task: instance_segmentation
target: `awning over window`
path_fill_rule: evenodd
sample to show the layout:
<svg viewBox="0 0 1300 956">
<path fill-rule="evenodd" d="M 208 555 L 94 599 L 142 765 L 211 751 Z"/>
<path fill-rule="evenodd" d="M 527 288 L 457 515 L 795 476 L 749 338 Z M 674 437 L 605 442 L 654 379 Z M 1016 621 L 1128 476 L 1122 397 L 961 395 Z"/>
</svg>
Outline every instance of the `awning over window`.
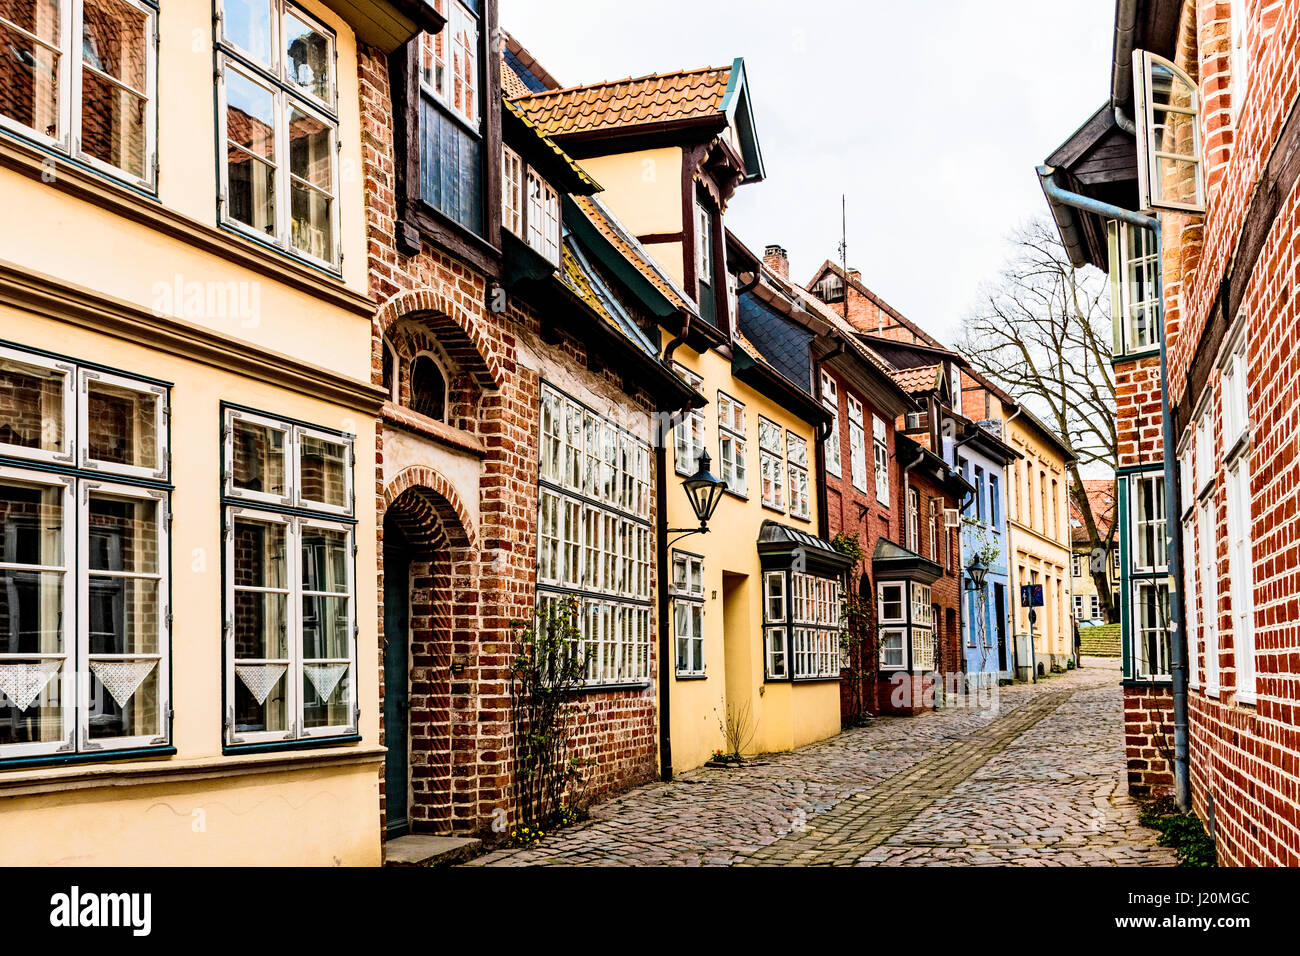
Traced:
<svg viewBox="0 0 1300 956">
<path fill-rule="evenodd" d="M 829 543 L 807 532 L 766 519 L 759 530 L 758 549 L 763 570 L 784 570 L 791 569 L 824 576 L 838 576 L 854 565 L 851 558 L 835 550 Z"/>
<path fill-rule="evenodd" d="M 941 566 L 902 546 L 884 539 L 878 539 L 873 555 L 872 564 L 873 578 L 877 581 L 896 581 L 905 580 L 928 584 L 932 583 L 942 576 L 943 570 Z"/>
</svg>

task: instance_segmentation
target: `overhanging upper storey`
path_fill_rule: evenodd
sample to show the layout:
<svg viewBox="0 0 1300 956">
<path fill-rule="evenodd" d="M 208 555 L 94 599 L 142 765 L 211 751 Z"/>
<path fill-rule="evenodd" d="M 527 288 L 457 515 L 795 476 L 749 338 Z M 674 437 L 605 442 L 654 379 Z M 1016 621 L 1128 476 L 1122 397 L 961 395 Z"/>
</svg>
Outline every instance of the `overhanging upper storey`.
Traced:
<svg viewBox="0 0 1300 956">
<path fill-rule="evenodd" d="M 390 54 L 420 32 L 439 33 L 445 24 L 445 18 L 438 10 L 434 0 L 329 0 L 322 0 L 323 4 L 344 18 L 354 26 L 358 39 L 385 54 Z"/>
</svg>

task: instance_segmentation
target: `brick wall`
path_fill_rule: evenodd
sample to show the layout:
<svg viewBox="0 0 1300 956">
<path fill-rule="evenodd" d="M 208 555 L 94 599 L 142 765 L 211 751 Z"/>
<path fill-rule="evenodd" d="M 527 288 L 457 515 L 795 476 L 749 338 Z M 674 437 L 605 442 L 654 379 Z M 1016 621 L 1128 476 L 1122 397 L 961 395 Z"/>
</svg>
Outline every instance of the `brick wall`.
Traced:
<svg viewBox="0 0 1300 956">
<path fill-rule="evenodd" d="M 1128 786 L 1131 794 L 1141 797 L 1153 796 L 1172 789 L 1173 724 L 1172 691 L 1168 685 L 1124 686 L 1124 723 Z"/>
<path fill-rule="evenodd" d="M 530 617 L 535 599 L 539 376 L 530 354 L 545 349 L 548 360 L 564 362 L 575 376 L 599 378 L 605 374 L 587 372 L 584 346 L 571 340 L 554 347 L 541 346 L 537 316 L 513 299 L 508 315 L 487 313 L 485 277 L 427 241 L 414 257 L 398 253 L 394 239 L 395 187 L 391 106 L 386 59 L 362 48 L 359 60 L 364 125 L 363 159 L 366 182 L 370 292 L 382 307 L 372 329 L 372 376 L 377 385 L 383 381 L 383 336 L 388 331 L 406 354 L 415 346 L 423 322 L 455 370 L 448 423 L 472 434 L 486 449 L 480 472 L 480 520 L 475 547 L 428 549 L 432 559 L 413 568 L 413 690 L 426 696 L 422 703 L 412 700 L 413 773 L 416 821 L 431 829 L 481 830 L 490 824 L 495 809 L 512 815 L 510 780 L 513 767 L 508 666 L 515 621 Z M 653 778 L 657 759 L 655 684 L 657 636 L 651 633 L 651 687 L 586 695 L 589 706 L 578 733 L 579 757 L 595 759 L 586 792 L 594 797 Z M 438 519 L 444 533 L 456 531 L 457 515 L 444 509 Z M 376 506 L 382 514 L 396 496 L 376 485 Z M 382 649 L 383 583 L 380 577 L 377 608 Z M 381 421 L 376 456 L 382 474 L 384 427 Z M 639 393 L 624 400 L 646 410 L 650 403 Z M 451 661 L 463 664 L 463 673 L 450 676 Z"/>
</svg>

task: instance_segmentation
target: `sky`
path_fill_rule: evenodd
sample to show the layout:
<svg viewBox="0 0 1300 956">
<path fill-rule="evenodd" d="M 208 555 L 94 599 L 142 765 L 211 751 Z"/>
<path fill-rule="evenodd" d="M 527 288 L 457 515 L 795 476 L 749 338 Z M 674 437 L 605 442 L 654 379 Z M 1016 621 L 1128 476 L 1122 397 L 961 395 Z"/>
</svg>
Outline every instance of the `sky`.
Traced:
<svg viewBox="0 0 1300 956">
<path fill-rule="evenodd" d="M 1114 5 L 1110 0 L 665 0 L 652 3 L 581 0 L 500 0 L 500 24 L 565 86 L 745 60 L 768 180 L 740 188 L 727 213 L 727 226 L 755 251 L 774 242 L 789 250 L 792 279 L 805 284 L 825 258 L 838 259 L 842 194 L 847 197 L 848 264 L 861 270 L 864 283 L 891 305 L 948 343 L 1004 260 L 1007 233 L 1029 217 L 1047 213 L 1034 168 L 1102 104 L 1108 94 Z"/>
</svg>

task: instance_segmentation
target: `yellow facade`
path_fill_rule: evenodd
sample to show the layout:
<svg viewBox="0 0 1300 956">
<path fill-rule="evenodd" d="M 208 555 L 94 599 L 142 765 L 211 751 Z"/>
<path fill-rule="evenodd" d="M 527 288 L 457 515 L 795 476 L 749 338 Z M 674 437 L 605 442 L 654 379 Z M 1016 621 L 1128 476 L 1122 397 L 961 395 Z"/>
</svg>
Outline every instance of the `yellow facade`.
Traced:
<svg viewBox="0 0 1300 956">
<path fill-rule="evenodd" d="M 1007 419 L 1007 442 L 1025 457 L 1014 463 L 1009 490 L 1010 548 L 1018 667 L 1024 677 L 1031 664 L 1019 650 L 1028 648 L 1024 639 L 1030 632 L 1028 609 L 1020 600 L 1020 586 L 1035 584 L 1043 585 L 1043 603 L 1033 627 L 1034 666 L 1041 671 L 1064 667 L 1073 650 L 1070 532 L 1068 501 L 1068 476 L 1064 452 L 1039 423 L 1023 412 Z"/>
<path fill-rule="evenodd" d="M 337 226 L 343 266 L 337 276 L 219 226 L 217 112 L 213 94 L 213 22 L 210 4 L 166 4 L 157 64 L 157 196 L 152 197 L 6 131 L 0 134 L 0 186 L 8 228 L 0 231 L 0 338 L 7 344 L 170 384 L 170 658 L 171 754 L 115 760 L 89 752 L 6 765 L 0 752 L 0 865 L 379 864 L 377 624 L 373 606 L 376 561 L 374 427 L 380 396 L 370 383 L 370 318 L 375 308 L 366 296 L 364 202 L 360 176 L 360 119 L 355 41 L 351 27 L 323 5 L 307 0 L 302 6 L 336 34 L 338 101 Z M 222 402 L 354 436 L 355 542 L 353 606 L 357 732 L 346 741 L 228 753 L 225 729 Z"/>
</svg>

